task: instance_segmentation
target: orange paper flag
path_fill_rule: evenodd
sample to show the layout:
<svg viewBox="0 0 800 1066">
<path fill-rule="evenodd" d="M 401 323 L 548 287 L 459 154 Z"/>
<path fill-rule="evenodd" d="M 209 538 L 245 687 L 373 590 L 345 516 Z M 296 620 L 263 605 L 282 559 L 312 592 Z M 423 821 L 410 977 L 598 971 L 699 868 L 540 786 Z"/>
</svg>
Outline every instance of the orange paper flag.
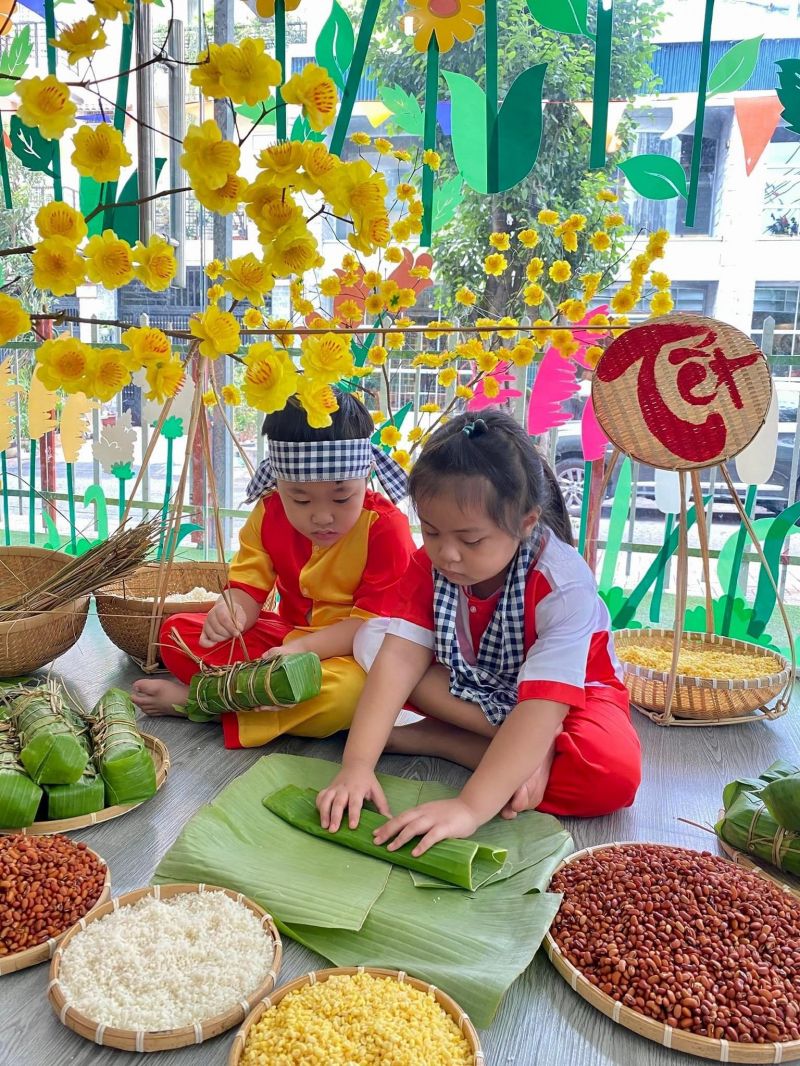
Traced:
<svg viewBox="0 0 800 1066">
<path fill-rule="evenodd" d="M 736 117 L 744 146 L 746 173 L 750 175 L 761 157 L 777 126 L 783 106 L 775 93 L 769 95 L 756 97 L 737 96 L 734 101 Z"/>
</svg>

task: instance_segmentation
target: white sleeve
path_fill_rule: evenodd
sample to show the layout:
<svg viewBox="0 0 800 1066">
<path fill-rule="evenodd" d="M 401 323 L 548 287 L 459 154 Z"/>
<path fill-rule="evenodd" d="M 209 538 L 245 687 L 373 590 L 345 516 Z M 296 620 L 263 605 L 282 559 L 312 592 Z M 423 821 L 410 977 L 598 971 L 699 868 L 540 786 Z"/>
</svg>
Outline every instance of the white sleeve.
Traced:
<svg viewBox="0 0 800 1066">
<path fill-rule="evenodd" d="M 585 701 L 586 668 L 592 639 L 598 625 L 598 599 L 596 590 L 589 582 L 573 581 L 552 590 L 540 600 L 535 609 L 535 627 L 536 637 L 520 670 L 518 677 L 520 701 L 535 698 L 552 700 L 582 707 Z"/>
</svg>

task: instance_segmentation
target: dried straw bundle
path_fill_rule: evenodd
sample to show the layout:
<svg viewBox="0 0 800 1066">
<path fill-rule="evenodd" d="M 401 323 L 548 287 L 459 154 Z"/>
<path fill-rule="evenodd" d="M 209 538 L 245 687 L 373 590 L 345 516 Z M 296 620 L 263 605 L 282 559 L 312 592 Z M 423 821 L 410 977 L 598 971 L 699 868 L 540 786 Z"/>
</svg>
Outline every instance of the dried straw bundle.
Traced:
<svg viewBox="0 0 800 1066">
<path fill-rule="evenodd" d="M 93 592 L 96 587 L 129 575 L 139 568 L 158 541 L 161 527 L 161 520 L 159 515 L 132 527 L 122 526 L 107 539 L 68 563 L 53 575 L 36 586 L 13 598 L 0 603 L 0 621 L 45 613 L 57 609 Z"/>
</svg>

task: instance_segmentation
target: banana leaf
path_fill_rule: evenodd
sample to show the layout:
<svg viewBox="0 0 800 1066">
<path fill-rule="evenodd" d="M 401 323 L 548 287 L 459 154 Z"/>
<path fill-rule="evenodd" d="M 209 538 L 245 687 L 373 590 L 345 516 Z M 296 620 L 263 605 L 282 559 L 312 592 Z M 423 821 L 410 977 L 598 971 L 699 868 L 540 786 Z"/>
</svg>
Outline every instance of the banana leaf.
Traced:
<svg viewBox="0 0 800 1066">
<path fill-rule="evenodd" d="M 278 655 L 273 659 L 239 663 L 210 672 L 200 672 L 192 678 L 186 706 L 187 717 L 196 723 L 217 719 L 223 712 L 252 710 L 261 707 L 290 706 L 318 695 L 321 687 L 321 665 L 318 656 L 312 653 Z"/>
<path fill-rule="evenodd" d="M 91 756 L 91 750 L 88 734 L 84 732 L 78 736 L 86 751 L 89 761 L 80 779 L 72 784 L 44 786 L 47 799 L 47 818 L 52 820 L 73 818 L 96 812 L 103 809 L 105 805 L 105 785 Z"/>
<path fill-rule="evenodd" d="M 11 723 L 0 720 L 0 829 L 17 829 L 26 827 L 33 823 L 42 795 L 42 789 L 30 779 L 19 757 L 20 748 L 19 739 Z"/>
<path fill-rule="evenodd" d="M 105 693 L 96 704 L 91 714 L 95 761 L 105 785 L 105 801 L 108 806 L 137 804 L 153 796 L 157 789 L 155 769 L 152 757 L 146 747 L 136 722 L 135 706 L 127 692 L 112 688 Z"/>
<path fill-rule="evenodd" d="M 63 693 L 55 682 L 48 683 L 18 695 L 13 700 L 10 714 L 20 739 L 20 760 L 35 784 L 72 784 L 79 780 L 87 764 L 89 757 L 86 747 L 81 743 L 80 734 L 84 726 L 68 706 Z"/>
<path fill-rule="evenodd" d="M 765 861 L 782 870 L 800 877 L 800 833 L 789 832 L 780 825 L 765 805 L 761 793 L 763 789 L 771 783 L 795 775 L 798 768 L 787 762 L 780 760 L 771 765 L 758 779 L 742 779 L 730 783 L 724 790 L 725 812 L 715 826 L 715 831 L 721 839 L 740 851 Z"/>
<path fill-rule="evenodd" d="M 452 839 L 437 843 L 421 856 L 416 857 L 411 853 L 417 842 L 411 841 L 395 851 L 388 851 L 386 845 L 376 845 L 373 840 L 373 832 L 388 821 L 386 817 L 367 809 L 362 811 L 358 827 L 352 830 L 345 821 L 334 835 L 321 826 L 316 804 L 317 791 L 310 789 L 302 789 L 290 785 L 264 798 L 262 802 L 267 809 L 302 831 L 347 847 L 389 863 L 425 874 L 468 890 L 475 890 L 487 882 L 490 877 L 501 870 L 507 858 L 506 849 L 489 847 L 476 841 Z"/>
<path fill-rule="evenodd" d="M 328 761 L 276 754 L 261 759 L 191 818 L 154 873 L 154 883 L 197 881 L 219 884 L 249 896 L 271 912 L 283 932 L 338 965 L 363 964 L 401 969 L 446 990 L 481 1027 L 490 1024 L 508 986 L 528 967 L 559 907 L 560 896 L 542 891 L 560 860 L 572 851 L 572 839 L 555 818 L 529 811 L 510 821 L 496 819 L 480 829 L 480 840 L 509 852 L 502 879 L 473 892 L 448 886 L 417 888 L 409 871 L 298 830 L 264 807 L 261 799 L 289 785 L 318 790 L 328 785 L 340 767 Z M 378 774 L 392 810 L 397 812 L 420 803 L 457 794 L 438 782 L 421 782 Z M 529 851 L 537 857 L 528 863 Z"/>
</svg>

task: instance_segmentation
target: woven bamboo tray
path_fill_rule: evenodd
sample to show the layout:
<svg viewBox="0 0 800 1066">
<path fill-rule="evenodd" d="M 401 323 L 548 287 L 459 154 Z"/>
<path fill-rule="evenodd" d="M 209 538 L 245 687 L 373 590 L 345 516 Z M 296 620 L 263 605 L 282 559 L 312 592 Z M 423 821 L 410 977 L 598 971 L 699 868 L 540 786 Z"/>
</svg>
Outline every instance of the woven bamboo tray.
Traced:
<svg viewBox="0 0 800 1066">
<path fill-rule="evenodd" d="M 273 995 L 267 996 L 257 1003 L 237 1032 L 228 1059 L 228 1066 L 239 1066 L 249 1030 L 262 1016 L 266 1010 L 277 1006 L 287 994 L 305 986 L 326 981 L 330 976 L 364 973 L 406 983 L 424 992 L 432 993 L 440 1007 L 455 1021 L 474 1054 L 474 1066 L 485 1066 L 485 1060 L 477 1032 L 468 1016 L 451 997 L 439 989 L 397 970 L 359 966 L 353 967 L 328 968 L 311 972 L 283 986 Z"/>
<path fill-rule="evenodd" d="M 800 1041 L 789 1041 L 778 1043 L 742 1043 L 705 1037 L 668 1026 L 625 1005 L 603 992 L 584 977 L 582 973 L 567 960 L 549 930 L 543 943 L 548 957 L 557 971 L 581 997 L 616 1023 L 664 1047 L 696 1056 L 717 1061 L 753 1064 L 789 1062 L 800 1059 Z M 595 846 L 577 851 L 564 860 L 553 873 L 553 877 L 565 866 L 597 851 L 625 847 L 625 843 L 614 842 Z M 753 872 L 767 880 L 776 880 L 754 865 Z M 783 889 L 800 899 L 799 892 L 780 882 Z"/>
<path fill-rule="evenodd" d="M 157 657 L 157 648 L 153 646 L 158 640 L 160 626 L 156 626 L 152 645 L 150 638 L 154 601 L 136 598 L 157 595 L 161 568 L 156 564 L 147 564 L 130 577 L 99 589 L 94 593 L 98 614 L 103 629 L 114 644 L 133 658 L 140 666 Z M 217 562 L 204 561 L 180 562 L 171 563 L 167 583 L 167 599 L 161 611 L 162 619 L 174 615 L 188 613 L 207 613 L 216 601 L 216 593 L 223 589 L 227 580 L 225 567 Z M 210 601 L 169 603 L 169 594 L 189 593 L 195 587 L 205 588 L 215 594 Z"/>
<path fill-rule="evenodd" d="M 745 680 L 706 679 L 685 675 L 677 675 L 672 714 L 691 721 L 677 724 L 734 724 L 760 717 L 778 717 L 765 708 L 780 695 L 792 671 L 789 662 L 781 655 L 767 648 L 743 641 L 701 632 L 685 632 L 681 645 L 726 649 L 739 654 L 750 654 L 755 659 L 771 656 L 781 661 L 781 671 Z M 625 629 L 614 633 L 615 648 L 621 661 L 632 705 L 663 725 L 669 674 L 629 664 L 622 657 L 621 651 L 630 644 L 646 645 L 672 651 L 673 631 L 661 629 Z"/>
<path fill-rule="evenodd" d="M 0 829 L 0 835 L 17 834 L 37 836 L 68 832 L 97 824 L 120 817 L 142 805 L 146 800 L 139 804 L 127 805 L 114 805 L 92 813 L 67 819 L 38 821 L 27 827 L 16 829 Z M 156 772 L 156 791 L 160 790 L 166 780 L 171 764 L 168 750 L 161 740 L 143 732 L 142 738 L 154 761 Z"/>
<path fill-rule="evenodd" d="M 202 884 L 169 884 L 146 887 L 120 896 L 95 909 L 68 932 L 55 952 L 51 963 L 48 998 L 60 1021 L 79 1035 L 100 1045 L 136 1052 L 152 1052 L 174 1049 L 204 1042 L 225 1032 L 245 1019 L 256 1004 L 271 992 L 275 985 L 282 958 L 282 940 L 271 916 L 249 899 L 228 889 Z M 177 895 L 200 892 L 221 892 L 245 906 L 256 915 L 273 942 L 274 952 L 272 966 L 264 982 L 244 999 L 224 1013 L 195 1024 L 158 1032 L 123 1029 L 99 1024 L 68 1004 L 61 988 L 59 976 L 62 953 L 74 935 L 93 921 L 148 896 L 166 900 Z"/>
<path fill-rule="evenodd" d="M 25 675 L 47 664 L 71 648 L 81 636 L 86 622 L 90 599 L 87 594 L 50 611 L 28 616 L 19 616 L 8 619 L 0 612 L 0 678 Z M 32 547 L 0 547 L 0 603 L 7 602 L 51 577 L 71 561 L 64 553 Z"/>
<path fill-rule="evenodd" d="M 0 976 L 25 969 L 51 959 L 59 943 L 63 941 L 70 929 L 66 929 L 59 936 L 49 939 L 43 943 L 16 953 L 0 957 Z M 110 871 L 104 859 L 91 850 L 87 849 L 105 868 L 105 880 L 100 896 L 84 916 L 85 919 L 96 908 L 106 903 L 111 896 L 111 884 Z"/>
</svg>

